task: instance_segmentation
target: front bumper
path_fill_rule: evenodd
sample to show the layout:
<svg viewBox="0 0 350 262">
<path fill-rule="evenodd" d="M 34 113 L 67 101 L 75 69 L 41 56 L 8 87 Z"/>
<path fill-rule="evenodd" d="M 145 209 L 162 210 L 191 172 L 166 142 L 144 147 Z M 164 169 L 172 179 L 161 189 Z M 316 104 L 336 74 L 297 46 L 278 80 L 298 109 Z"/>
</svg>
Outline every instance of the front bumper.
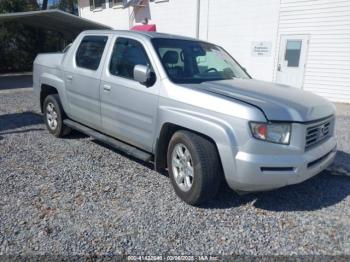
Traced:
<svg viewBox="0 0 350 262">
<path fill-rule="evenodd" d="M 293 184 L 296 184 L 304 181 L 316 175 L 328 167 L 334 160 L 336 153 L 336 140 L 334 136 L 332 136 L 321 144 L 314 148 L 303 153 L 290 155 L 286 154 L 278 154 L 274 153 L 273 155 L 265 154 L 253 154 L 239 151 L 236 155 L 235 161 L 236 165 L 236 173 L 226 180 L 232 189 L 242 191 L 261 191 L 274 189 Z"/>
</svg>

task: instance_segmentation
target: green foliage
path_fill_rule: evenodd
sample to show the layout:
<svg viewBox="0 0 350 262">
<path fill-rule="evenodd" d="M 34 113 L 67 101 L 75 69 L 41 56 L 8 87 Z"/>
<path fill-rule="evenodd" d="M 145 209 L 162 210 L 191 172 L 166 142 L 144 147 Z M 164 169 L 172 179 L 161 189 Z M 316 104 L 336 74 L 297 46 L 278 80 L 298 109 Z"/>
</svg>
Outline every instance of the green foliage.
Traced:
<svg viewBox="0 0 350 262">
<path fill-rule="evenodd" d="M 33 61 L 38 53 L 60 51 L 63 47 L 63 38 L 57 33 L 28 26 L 18 22 L 7 22 L 0 25 L 0 73 L 31 71 Z M 36 0 L 0 0 L 0 13 L 22 12 L 29 11 L 39 10 L 41 9 Z"/>
<path fill-rule="evenodd" d="M 66 12 L 77 15 L 77 9 L 78 1 L 76 0 L 59 0 L 56 2 L 51 6 L 49 7 L 52 9 L 59 9 Z"/>
<path fill-rule="evenodd" d="M 0 13 L 22 12 L 27 11 L 31 11 L 38 10 L 39 8 L 39 6 L 36 0 L 0 0 Z"/>
</svg>

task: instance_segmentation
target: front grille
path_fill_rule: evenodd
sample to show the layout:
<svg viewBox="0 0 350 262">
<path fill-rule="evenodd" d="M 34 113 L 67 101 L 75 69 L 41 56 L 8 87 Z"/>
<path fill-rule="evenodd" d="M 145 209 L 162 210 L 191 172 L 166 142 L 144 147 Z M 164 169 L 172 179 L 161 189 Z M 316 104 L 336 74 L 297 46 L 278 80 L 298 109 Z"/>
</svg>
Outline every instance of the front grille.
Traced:
<svg viewBox="0 0 350 262">
<path fill-rule="evenodd" d="M 311 126 L 307 127 L 306 134 L 306 140 L 305 149 L 308 149 L 313 146 L 318 144 L 327 138 L 331 135 L 331 123 L 332 119 L 328 119 L 321 122 L 316 123 Z"/>
</svg>

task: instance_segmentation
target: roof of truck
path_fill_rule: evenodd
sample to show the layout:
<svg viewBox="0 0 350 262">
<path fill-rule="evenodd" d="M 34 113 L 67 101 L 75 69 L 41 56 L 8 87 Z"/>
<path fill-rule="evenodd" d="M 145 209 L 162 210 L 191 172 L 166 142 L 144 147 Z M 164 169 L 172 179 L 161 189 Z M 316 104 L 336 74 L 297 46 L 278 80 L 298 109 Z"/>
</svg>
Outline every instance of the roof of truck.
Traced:
<svg viewBox="0 0 350 262">
<path fill-rule="evenodd" d="M 168 38 L 175 39 L 190 40 L 194 40 L 198 41 L 198 39 L 185 36 L 176 35 L 164 33 L 154 32 L 142 31 L 122 30 L 88 30 L 81 33 L 88 34 L 97 34 L 95 33 L 102 34 L 119 34 L 128 35 L 133 36 L 131 35 L 138 36 L 142 36 L 148 38 Z"/>
</svg>

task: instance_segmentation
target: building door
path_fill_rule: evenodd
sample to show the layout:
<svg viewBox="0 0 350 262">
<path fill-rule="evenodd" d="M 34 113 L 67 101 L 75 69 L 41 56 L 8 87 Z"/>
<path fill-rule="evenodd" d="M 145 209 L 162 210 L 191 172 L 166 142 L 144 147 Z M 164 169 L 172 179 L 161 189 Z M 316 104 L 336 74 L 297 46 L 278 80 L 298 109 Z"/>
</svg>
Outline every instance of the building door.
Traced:
<svg viewBox="0 0 350 262">
<path fill-rule="evenodd" d="M 299 88 L 302 88 L 307 55 L 308 43 L 309 35 L 281 35 L 281 41 L 280 45 L 279 58 L 277 67 L 276 82 L 282 84 L 284 84 Z"/>
</svg>

